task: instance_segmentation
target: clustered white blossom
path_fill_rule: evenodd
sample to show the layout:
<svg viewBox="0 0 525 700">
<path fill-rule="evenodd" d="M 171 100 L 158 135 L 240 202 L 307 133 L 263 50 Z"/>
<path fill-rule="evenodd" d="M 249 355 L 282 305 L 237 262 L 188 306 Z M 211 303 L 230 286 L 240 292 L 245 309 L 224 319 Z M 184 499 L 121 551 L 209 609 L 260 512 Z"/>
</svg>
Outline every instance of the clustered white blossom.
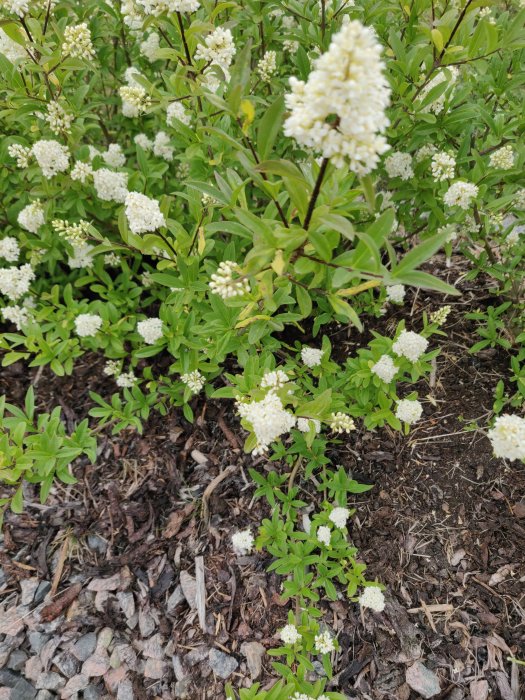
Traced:
<svg viewBox="0 0 525 700">
<path fill-rule="evenodd" d="M 66 111 L 59 102 L 54 101 L 49 103 L 46 116 L 45 118 L 51 129 L 55 134 L 59 134 L 62 132 L 69 133 L 74 116 Z"/>
<path fill-rule="evenodd" d="M 371 367 L 371 371 L 379 377 L 384 383 L 390 384 L 398 371 L 398 367 L 394 363 L 393 359 L 389 355 L 383 354 L 375 364 Z"/>
<path fill-rule="evenodd" d="M 269 445 L 281 435 L 290 431 L 295 425 L 296 419 L 290 412 L 285 409 L 281 400 L 274 391 L 270 391 L 262 400 L 243 403 L 237 402 L 238 414 L 250 424 L 257 441 L 256 446 L 252 452 L 253 455 L 262 454 L 268 449 Z"/>
<path fill-rule="evenodd" d="M 384 594 L 378 586 L 367 586 L 359 598 L 359 604 L 364 608 L 370 608 L 376 612 L 380 612 L 384 610 L 385 604 Z"/>
<path fill-rule="evenodd" d="M 12 266 L 12 267 L 0 269 L 0 293 L 6 296 L 12 301 L 16 301 L 28 292 L 30 287 L 30 283 L 35 279 L 35 274 L 30 264 L 25 264 L 19 267 Z"/>
<path fill-rule="evenodd" d="M 15 14 L 22 17 L 29 11 L 29 0 L 0 0 L 0 7 L 8 12 Z"/>
<path fill-rule="evenodd" d="M 75 25 L 66 27 L 64 34 L 64 40 L 62 46 L 62 51 L 70 56 L 74 58 L 78 58 L 87 60 L 94 57 L 95 53 L 92 42 L 90 30 L 85 22 Z"/>
<path fill-rule="evenodd" d="M 116 143 L 110 143 L 106 151 L 107 152 L 102 153 L 102 158 L 106 164 L 112 167 L 121 167 L 125 165 L 125 156 L 120 145 Z"/>
<path fill-rule="evenodd" d="M 153 152 L 155 156 L 160 157 L 164 159 L 169 162 L 173 161 L 173 156 L 174 148 L 170 144 L 170 137 L 163 131 L 159 131 L 156 135 L 153 144 Z"/>
<path fill-rule="evenodd" d="M 305 433 L 309 432 L 312 426 L 313 426 L 315 433 L 319 433 L 321 429 L 321 424 L 319 420 L 310 418 L 299 417 L 297 420 L 297 429 Z"/>
<path fill-rule="evenodd" d="M 393 153 L 385 159 L 385 168 L 389 177 L 399 177 L 403 180 L 408 180 L 414 176 L 414 172 L 412 166 L 412 158 L 410 154 L 398 151 Z"/>
<path fill-rule="evenodd" d="M 133 233 L 138 234 L 154 231 L 161 227 L 166 226 L 166 222 L 164 216 L 160 210 L 158 201 L 140 193 L 136 192 L 130 192 L 126 195 L 125 202 L 125 212 L 130 229 Z"/>
<path fill-rule="evenodd" d="M 442 152 L 438 152 L 433 155 L 431 163 L 431 171 L 432 175 L 437 182 L 454 178 L 456 163 L 455 158 L 450 153 Z"/>
<path fill-rule="evenodd" d="M 291 645 L 295 644 L 301 639 L 301 635 L 294 624 L 288 624 L 281 629 L 279 635 L 284 644 Z"/>
<path fill-rule="evenodd" d="M 514 153 L 512 148 L 510 145 L 506 145 L 491 153 L 489 161 L 490 168 L 491 167 L 503 170 L 511 170 L 514 166 Z"/>
<path fill-rule="evenodd" d="M 350 515 L 350 511 L 344 507 L 337 506 L 333 508 L 329 515 L 329 520 L 334 523 L 335 527 L 342 529 L 346 527 L 347 522 Z"/>
<path fill-rule="evenodd" d="M 389 123 L 385 111 L 389 103 L 390 90 L 381 59 L 381 47 L 372 29 L 364 27 L 358 20 L 346 22 L 339 32 L 333 36 L 329 50 L 314 61 L 314 69 L 310 74 L 306 83 L 294 77 L 290 78 L 291 92 L 285 96 L 286 105 L 290 113 L 284 124 L 284 135 L 294 138 L 301 146 L 313 149 L 325 158 L 330 158 L 336 167 L 343 167 L 348 159 L 350 169 L 359 174 L 369 173 L 376 167 L 379 158 L 388 148 L 384 133 Z"/>
<path fill-rule="evenodd" d="M 27 307 L 18 305 L 5 306 L 1 311 L 3 318 L 7 321 L 9 321 L 14 324 L 19 332 L 30 320 L 31 316 L 30 311 Z"/>
<path fill-rule="evenodd" d="M 301 351 L 301 358 L 304 364 L 309 367 L 312 368 L 321 364 L 323 354 L 323 350 L 306 346 L 304 346 Z"/>
<path fill-rule="evenodd" d="M 117 375 L 120 371 L 120 362 L 117 360 L 108 360 L 104 366 L 103 373 L 107 376 L 113 376 Z"/>
<path fill-rule="evenodd" d="M 26 52 L 23 46 L 14 41 L 0 28 L 0 53 L 4 55 L 12 63 L 18 60 L 27 58 Z"/>
<path fill-rule="evenodd" d="M 93 172 L 94 186 L 98 197 L 105 201 L 114 201 L 122 204 L 126 199 L 128 192 L 127 186 L 128 182 L 128 177 L 127 173 L 121 173 L 112 171 L 106 168 L 102 168 Z"/>
<path fill-rule="evenodd" d="M 400 284 L 395 285 L 391 285 L 386 287 L 387 298 L 390 302 L 399 304 L 403 303 L 406 292 L 404 285 Z"/>
<path fill-rule="evenodd" d="M 92 267 L 94 258 L 93 253 L 94 247 L 88 243 L 84 242 L 72 243 L 73 255 L 68 257 L 68 264 L 71 269 L 82 269 Z"/>
<path fill-rule="evenodd" d="M 420 92 L 417 99 L 423 102 L 433 88 L 445 81 L 449 82 L 449 87 L 453 88 L 458 76 L 458 69 L 454 66 L 450 66 L 445 69 L 450 74 L 450 78 L 444 70 L 442 70 L 435 75 L 425 86 Z M 441 95 L 425 106 L 422 110 L 424 112 L 433 112 L 434 114 L 438 114 L 442 112 L 444 108 L 447 93 L 446 89 Z M 451 95 L 453 90 L 449 91 Z"/>
<path fill-rule="evenodd" d="M 428 340 L 419 334 L 411 331 L 402 330 L 398 338 L 393 344 L 392 349 L 395 354 L 399 356 L 402 356 L 413 362 L 417 362 L 420 357 L 426 350 L 428 346 Z"/>
<path fill-rule="evenodd" d="M 233 276 L 241 274 L 241 270 L 238 264 L 233 261 L 224 261 L 219 264 L 217 271 L 210 276 L 210 281 L 209 286 L 212 293 L 218 294 L 221 298 L 226 299 L 250 293 L 250 285 L 247 279 Z"/>
<path fill-rule="evenodd" d="M 329 527 L 325 526 L 318 527 L 316 535 L 319 542 L 328 547 L 331 541 L 331 531 Z"/>
<path fill-rule="evenodd" d="M 156 59 L 156 52 L 158 51 L 160 44 L 160 39 L 159 35 L 155 32 L 151 32 L 145 40 L 140 43 L 140 53 L 148 59 L 152 64 Z"/>
<path fill-rule="evenodd" d="M 123 388 L 129 388 L 133 387 L 136 383 L 137 379 L 133 371 L 129 370 L 128 372 L 122 372 L 116 379 L 116 383 L 118 387 Z"/>
<path fill-rule="evenodd" d="M 442 327 L 449 315 L 451 311 L 451 305 L 446 305 L 435 311 L 430 314 L 430 322 Z"/>
<path fill-rule="evenodd" d="M 419 420 L 423 412 L 423 408 L 421 404 L 418 400 L 403 399 L 398 401 L 395 416 L 400 420 L 410 425 Z"/>
<path fill-rule="evenodd" d="M 327 654 L 333 652 L 335 649 L 334 641 L 332 635 L 327 631 L 322 632 L 315 636 L 315 648 L 318 653 L 323 654 Z"/>
<path fill-rule="evenodd" d="M 152 317 L 147 319 L 142 320 L 137 323 L 137 331 L 146 343 L 153 345 L 163 336 L 163 326 L 161 318 Z"/>
<path fill-rule="evenodd" d="M 44 211 L 40 201 L 35 201 L 23 208 L 19 213 L 17 219 L 20 226 L 31 233 L 37 233 L 40 227 L 45 223 Z"/>
<path fill-rule="evenodd" d="M 145 133 L 139 133 L 134 138 L 134 142 L 138 145 L 145 151 L 150 151 L 153 147 L 153 142 Z"/>
<path fill-rule="evenodd" d="M 123 105 L 123 115 L 127 117 L 136 117 L 148 110 L 151 105 L 151 98 L 143 87 L 139 85 L 135 86 L 128 86 L 119 87 L 119 92 Z"/>
<path fill-rule="evenodd" d="M 425 144 L 417 150 L 414 156 L 415 163 L 419 163 L 431 156 L 437 151 L 436 146 L 430 143 Z"/>
<path fill-rule="evenodd" d="M 491 442 L 495 457 L 511 460 L 525 460 L 525 418 L 516 415 L 504 414 L 496 418 L 493 428 L 488 432 L 488 436 Z"/>
<path fill-rule="evenodd" d="M 287 374 L 282 370 L 275 370 L 271 371 L 267 370 L 264 374 L 261 380 L 260 386 L 263 388 L 273 388 L 278 389 L 282 387 L 289 382 L 289 378 Z"/>
<path fill-rule="evenodd" d="M 11 236 L 7 236 L 0 240 L 0 258 L 2 258 L 8 262 L 17 262 L 20 252 L 20 248 L 17 239 Z"/>
<path fill-rule="evenodd" d="M 59 235 L 67 240 L 71 243 L 76 245 L 80 244 L 85 240 L 88 233 L 90 224 L 84 220 L 80 220 L 79 222 L 71 223 L 65 220 L 61 220 L 57 219 L 52 221 L 52 227 Z"/>
<path fill-rule="evenodd" d="M 525 188 L 522 188 L 516 192 L 515 195 L 515 207 L 519 209 L 525 209 Z"/>
<path fill-rule="evenodd" d="M 23 168 L 28 167 L 32 153 L 32 149 L 28 147 L 23 146 L 20 144 L 12 144 L 8 146 L 8 152 L 10 156 L 16 159 L 16 164 L 18 168 Z M 0 47 L 0 54 L 1 52 L 1 45 Z"/>
<path fill-rule="evenodd" d="M 448 206 L 458 206 L 465 210 L 470 206 L 470 201 L 478 195 L 478 188 L 475 184 L 468 182 L 459 180 L 452 184 L 444 195 L 444 203 Z"/>
<path fill-rule="evenodd" d="M 315 698 L 304 693 L 295 692 L 293 696 L 291 696 L 291 700 L 329 700 L 328 696 L 327 696 L 323 694 Z M 354 0 L 351 0 L 351 4 L 353 4 Z"/>
<path fill-rule="evenodd" d="M 254 546 L 254 538 L 249 528 L 248 529 L 236 532 L 232 536 L 232 542 L 233 548 L 235 553 L 242 556 L 247 554 L 251 552 Z"/>
<path fill-rule="evenodd" d="M 257 67 L 257 71 L 261 79 L 266 82 L 270 81 L 272 76 L 276 69 L 276 51 L 266 51 L 264 55 L 258 62 Z"/>
<path fill-rule="evenodd" d="M 121 263 L 121 261 L 119 257 L 116 253 L 107 253 L 109 254 L 105 254 L 103 260 L 104 260 L 104 264 L 109 267 L 119 267 Z"/>
<path fill-rule="evenodd" d="M 86 180 L 93 174 L 93 170 L 90 163 L 79 161 L 77 161 L 71 171 L 70 175 L 72 180 L 82 182 L 80 183 L 85 184 Z"/>
<path fill-rule="evenodd" d="M 236 49 L 230 29 L 225 29 L 218 27 L 205 37 L 204 44 L 198 44 L 195 54 L 195 60 L 202 60 L 211 65 L 216 65 L 222 68 L 228 76 L 228 69 L 236 52 Z"/>
<path fill-rule="evenodd" d="M 49 179 L 61 172 L 64 172 L 69 167 L 69 151 L 67 147 L 62 145 L 55 140 L 39 140 L 32 146 L 32 152 L 37 162 L 40 167 L 45 178 Z"/>
<path fill-rule="evenodd" d="M 336 412 L 331 414 L 330 421 L 330 425 L 332 430 L 337 433 L 349 433 L 356 429 L 355 423 L 352 417 L 342 412 Z"/>
<path fill-rule="evenodd" d="M 198 370 L 194 370 L 190 372 L 181 375 L 181 381 L 188 386 L 188 387 L 192 392 L 197 393 L 202 389 L 205 384 L 205 378 Z"/>
<path fill-rule="evenodd" d="M 172 13 L 176 12 L 187 13 L 195 12 L 200 6 L 199 0 L 135 0 L 140 5 L 143 12 L 147 15 L 159 16 L 164 13 Z"/>
<path fill-rule="evenodd" d="M 188 126 L 191 122 L 191 118 L 181 102 L 180 101 L 176 101 L 170 103 L 167 108 L 166 113 L 166 121 L 169 126 L 176 126 L 176 122 L 177 120 L 184 124 Z"/>
<path fill-rule="evenodd" d="M 75 329 L 78 336 L 83 337 L 93 336 L 96 335 L 102 325 L 102 319 L 99 315 L 95 314 L 84 313 L 77 316 L 75 320 Z"/>
</svg>

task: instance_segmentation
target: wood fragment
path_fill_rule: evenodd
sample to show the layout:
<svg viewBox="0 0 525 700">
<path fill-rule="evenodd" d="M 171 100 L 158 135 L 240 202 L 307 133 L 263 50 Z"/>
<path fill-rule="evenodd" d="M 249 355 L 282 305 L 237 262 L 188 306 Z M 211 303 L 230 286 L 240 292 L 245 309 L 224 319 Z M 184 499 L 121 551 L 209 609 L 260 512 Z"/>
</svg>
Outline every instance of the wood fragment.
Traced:
<svg viewBox="0 0 525 700">
<path fill-rule="evenodd" d="M 208 521 L 209 513 L 208 503 L 213 491 L 217 488 L 219 484 L 235 471 L 237 470 L 237 465 L 229 465 L 210 482 L 203 493 L 202 502 L 202 516 L 203 520 Z"/>
<path fill-rule="evenodd" d="M 202 631 L 206 634 L 206 597 L 205 578 L 204 559 L 201 555 L 195 558 L 195 579 L 196 585 L 195 602 L 197 610 L 199 622 Z"/>
<path fill-rule="evenodd" d="M 68 589 L 55 600 L 43 608 L 41 614 L 41 619 L 44 621 L 49 622 L 53 620 L 61 614 L 77 597 L 82 589 L 82 583 L 77 583 Z"/>
<path fill-rule="evenodd" d="M 58 589 L 67 557 L 69 552 L 69 544 L 70 540 L 69 535 L 64 539 L 61 547 L 58 560 L 51 587 L 49 594 L 50 599 L 54 597 Z"/>
<path fill-rule="evenodd" d="M 240 447 L 239 443 L 235 435 L 227 425 L 225 421 L 223 412 L 221 412 L 218 417 L 218 424 L 220 428 L 233 450 L 238 451 Z"/>
</svg>

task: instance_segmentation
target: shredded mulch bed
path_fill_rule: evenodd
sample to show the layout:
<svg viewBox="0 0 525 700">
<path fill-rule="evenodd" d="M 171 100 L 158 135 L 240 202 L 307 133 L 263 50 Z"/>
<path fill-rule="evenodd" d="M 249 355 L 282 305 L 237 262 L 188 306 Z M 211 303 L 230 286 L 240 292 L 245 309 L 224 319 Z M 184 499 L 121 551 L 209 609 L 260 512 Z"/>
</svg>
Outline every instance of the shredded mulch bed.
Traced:
<svg viewBox="0 0 525 700">
<path fill-rule="evenodd" d="M 226 679 L 237 687 L 271 683 L 272 671 L 265 649 L 278 645 L 276 634 L 285 621 L 288 607 L 280 598 L 281 578 L 266 571 L 271 559 L 266 553 L 236 558 L 229 547 L 232 531 L 251 525 L 254 529 L 269 512 L 263 501 L 253 501 L 254 487 L 246 469 L 280 469 L 280 464 L 242 454 L 243 433 L 230 406 L 202 399 L 194 404 L 196 420 L 192 426 L 175 409 L 166 418 L 153 413 L 141 437 L 136 432 L 100 433 L 97 465 L 79 462 L 76 485 L 56 485 L 44 506 L 31 486 L 26 489 L 26 510 L 22 515 L 6 514 L 0 550 L 0 700 L 67 698 L 181 698 L 221 700 Z M 418 386 L 426 414 L 406 438 L 386 428 L 372 432 L 358 431 L 330 449 L 331 460 L 374 489 L 356 497 L 351 536 L 370 575 L 387 585 L 387 606 L 382 614 L 363 613 L 349 600 L 323 601 L 324 621 L 339 637 L 340 651 L 334 659 L 335 675 L 328 687 L 358 699 L 520 700 L 519 667 L 506 659 L 525 656 L 525 475 L 522 465 L 492 459 L 489 442 L 479 430 L 464 430 L 475 422 L 487 425 L 497 380 L 508 376 L 508 358 L 503 351 L 489 350 L 474 357 L 468 353 L 474 327 L 463 318 L 466 312 L 491 301 L 481 282 L 461 282 L 462 297 L 452 301 L 453 311 L 445 327 L 449 338 L 432 340 L 442 348 L 431 378 Z M 74 377 L 56 378 L 46 369 L 37 377 L 18 364 L 1 371 L 0 388 L 12 402 L 20 401 L 30 381 L 35 382 L 39 409 L 48 410 L 59 401 L 68 424 L 86 415 L 90 406 L 89 389 L 109 396 L 114 389 L 102 374 L 102 359 L 86 356 L 77 363 Z M 423 310 L 443 304 L 437 295 L 416 292 L 396 316 L 379 320 L 390 333 L 400 317 L 419 319 Z M 330 330 L 340 360 L 364 340 L 347 327 Z M 298 480 L 304 500 L 314 502 L 317 496 L 312 484 Z M 453 274 L 438 257 L 435 264 L 444 277 Z"/>
</svg>

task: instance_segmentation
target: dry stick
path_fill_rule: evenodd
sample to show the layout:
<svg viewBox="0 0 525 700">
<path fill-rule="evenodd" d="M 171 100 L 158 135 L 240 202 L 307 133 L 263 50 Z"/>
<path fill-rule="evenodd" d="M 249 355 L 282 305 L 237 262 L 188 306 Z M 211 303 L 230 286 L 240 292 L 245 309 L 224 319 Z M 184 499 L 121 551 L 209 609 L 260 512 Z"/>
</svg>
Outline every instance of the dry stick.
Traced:
<svg viewBox="0 0 525 700">
<path fill-rule="evenodd" d="M 207 633 L 206 624 L 206 597 L 205 578 L 204 559 L 201 555 L 195 558 L 195 575 L 196 587 L 195 602 L 198 614 L 199 623 L 203 633 Z"/>
<path fill-rule="evenodd" d="M 211 495 L 218 485 L 232 473 L 237 470 L 237 465 L 229 465 L 211 481 L 206 488 L 203 494 L 202 501 L 202 516 L 204 520 L 207 520 L 209 515 L 208 502 Z"/>
<path fill-rule="evenodd" d="M 58 560 L 57 566 L 52 583 L 49 596 L 53 597 L 56 593 L 58 588 L 65 564 L 68 555 L 69 545 L 70 539 L 68 534 L 65 539 L 61 547 Z"/>
</svg>

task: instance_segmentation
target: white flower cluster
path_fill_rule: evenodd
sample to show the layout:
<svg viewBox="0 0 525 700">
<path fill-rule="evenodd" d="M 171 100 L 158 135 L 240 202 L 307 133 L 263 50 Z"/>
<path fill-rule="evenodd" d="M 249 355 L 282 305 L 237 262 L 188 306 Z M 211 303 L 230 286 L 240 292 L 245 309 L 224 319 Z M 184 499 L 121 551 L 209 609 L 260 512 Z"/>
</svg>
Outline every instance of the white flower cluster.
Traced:
<svg viewBox="0 0 525 700">
<path fill-rule="evenodd" d="M 321 362 L 323 355 L 323 350 L 306 346 L 304 346 L 301 351 L 301 358 L 304 364 L 309 367 L 312 368 L 321 364 Z"/>
<path fill-rule="evenodd" d="M 327 696 L 323 694 L 315 698 L 304 693 L 295 692 L 293 696 L 291 696 L 291 700 L 329 700 L 328 696 Z M 352 5 L 354 1 L 355 0 L 351 0 L 350 5 Z"/>
<path fill-rule="evenodd" d="M 129 192 L 125 199 L 125 212 L 130 229 L 133 233 L 138 234 L 154 231 L 166 225 L 165 217 L 160 210 L 158 201 L 140 193 L 136 192 Z"/>
<path fill-rule="evenodd" d="M 29 0 L 0 0 L 0 8 L 6 11 L 19 16 L 22 17 L 29 12 Z"/>
<path fill-rule="evenodd" d="M 263 376 L 260 384 L 261 388 L 272 388 L 277 389 L 281 388 L 285 385 L 290 381 L 288 375 L 282 370 L 275 370 L 271 371 L 266 371 Z"/>
<path fill-rule="evenodd" d="M 45 118 L 50 128 L 55 134 L 59 134 L 62 132 L 69 133 L 74 116 L 66 111 L 59 102 L 54 101 L 48 104 L 47 114 Z"/>
<path fill-rule="evenodd" d="M 241 270 L 238 264 L 233 261 L 224 261 L 219 264 L 217 271 L 210 276 L 209 288 L 212 293 L 218 294 L 221 298 L 226 299 L 250 293 L 250 285 L 248 280 L 233 276 L 241 274 Z"/>
<path fill-rule="evenodd" d="M 129 370 L 128 372 L 122 372 L 116 379 L 116 383 L 118 387 L 123 388 L 129 388 L 133 387 L 136 383 L 137 379 L 133 371 Z"/>
<path fill-rule="evenodd" d="M 195 12 L 200 6 L 199 0 L 135 0 L 140 5 L 143 12 L 147 15 L 159 16 L 165 13 L 172 13 L 176 12 L 187 13 Z"/>
<path fill-rule="evenodd" d="M 381 60 L 381 47 L 372 29 L 365 27 L 356 19 L 346 23 L 333 37 L 328 51 L 317 59 L 306 83 L 294 77 L 290 78 L 291 91 L 285 98 L 290 114 L 284 124 L 284 135 L 294 138 L 300 145 L 313 149 L 325 158 L 331 158 L 336 167 L 343 167 L 348 158 L 351 170 L 359 174 L 366 174 L 376 167 L 380 155 L 389 148 L 383 134 L 389 123 L 385 110 L 389 103 L 390 89 L 383 72 L 384 66 Z"/>
<path fill-rule="evenodd" d="M 92 167 L 90 163 L 79 161 L 77 161 L 71 171 L 70 175 L 72 180 L 81 182 L 83 185 L 87 180 L 93 173 Z"/>
<path fill-rule="evenodd" d="M 397 151 L 391 154 L 385 161 L 385 168 L 389 177 L 399 177 L 403 180 L 408 180 L 414 176 L 414 172 L 412 166 L 412 159 L 411 154 Z"/>
<path fill-rule="evenodd" d="M 478 188 L 475 184 L 459 180 L 452 184 L 444 195 L 444 202 L 448 207 L 457 206 L 465 210 L 470 206 L 470 201 L 478 195 Z"/>
<path fill-rule="evenodd" d="M 93 264 L 94 257 L 92 252 L 95 247 L 85 242 L 81 242 L 72 244 L 73 250 L 73 255 L 68 258 L 68 264 L 71 269 L 82 269 L 91 267 Z"/>
<path fill-rule="evenodd" d="M 327 547 L 330 546 L 331 540 L 331 531 L 329 527 L 325 526 L 318 527 L 316 535 L 319 542 Z"/>
<path fill-rule="evenodd" d="M 383 612 L 385 605 L 385 599 L 382 590 L 377 586 L 367 586 L 359 598 L 359 604 L 364 608 L 369 608 L 377 612 Z"/>
<path fill-rule="evenodd" d="M 248 529 L 234 533 L 232 536 L 232 543 L 234 552 L 238 555 L 245 555 L 251 552 L 254 546 L 254 538 L 249 528 Z"/>
<path fill-rule="evenodd" d="M 198 45 L 194 56 L 195 60 L 202 60 L 211 65 L 216 65 L 222 68 L 228 77 L 228 69 L 236 52 L 236 49 L 230 29 L 225 29 L 218 27 L 206 37 L 203 44 Z"/>
<path fill-rule="evenodd" d="M 2 258 L 8 262 L 17 262 L 20 252 L 20 248 L 17 239 L 11 236 L 7 236 L 0 240 L 0 258 Z"/>
<path fill-rule="evenodd" d="M 160 39 L 159 35 L 155 32 L 151 32 L 145 40 L 140 43 L 140 53 L 148 59 L 152 64 L 156 59 L 156 53 L 160 46 Z"/>
<path fill-rule="evenodd" d="M 238 414 L 250 424 L 257 441 L 256 446 L 252 452 L 253 455 L 263 454 L 268 448 L 281 434 L 288 433 L 295 425 L 297 419 L 285 409 L 281 400 L 274 391 L 270 391 L 262 400 L 243 403 L 237 402 Z"/>
<path fill-rule="evenodd" d="M 128 182 L 128 177 L 127 173 L 121 173 L 112 171 L 106 168 L 101 168 L 93 173 L 94 186 L 98 196 L 101 200 L 108 201 L 114 201 L 122 204 L 126 199 L 128 192 L 127 186 Z"/>
<path fill-rule="evenodd" d="M 153 146 L 153 142 L 147 135 L 143 133 L 138 133 L 134 138 L 134 142 L 139 146 L 146 152 L 152 150 Z"/>
<path fill-rule="evenodd" d="M 7 321 L 9 321 L 15 325 L 19 332 L 31 319 L 31 313 L 27 307 L 18 305 L 5 306 L 1 311 L 3 318 Z"/>
<path fill-rule="evenodd" d="M 32 149 L 28 147 L 23 146 L 20 144 L 12 144 L 8 146 L 8 152 L 11 157 L 16 159 L 16 164 L 18 168 L 23 168 L 28 167 L 31 157 L 32 153 Z M 0 53 L 2 52 L 0 45 Z"/>
<path fill-rule="evenodd" d="M 116 143 L 110 143 L 106 151 L 107 152 L 102 153 L 102 158 L 106 164 L 112 167 L 123 167 L 126 161 L 125 156 L 120 145 Z"/>
<path fill-rule="evenodd" d="M 64 40 L 62 46 L 62 51 L 72 57 L 88 60 L 94 57 L 95 53 L 92 42 L 90 30 L 85 22 L 75 25 L 66 27 L 64 34 Z"/>
<path fill-rule="evenodd" d="M 276 51 L 266 51 L 264 55 L 258 62 L 257 67 L 257 71 L 262 81 L 266 82 L 270 81 L 272 76 L 276 70 Z"/>
<path fill-rule="evenodd" d="M 515 195 L 515 201 L 514 206 L 518 209 L 525 209 L 525 188 L 522 188 L 516 192 Z"/>
<path fill-rule="evenodd" d="M 420 402 L 416 400 L 403 399 L 398 401 L 395 416 L 400 420 L 410 425 L 419 420 L 423 412 L 423 408 Z"/>
<path fill-rule="evenodd" d="M 65 220 L 61 220 L 57 219 L 52 221 L 52 227 L 59 235 L 71 243 L 76 245 L 80 244 L 85 240 L 88 233 L 90 224 L 85 219 L 75 223 L 71 223 Z"/>
<path fill-rule="evenodd" d="M 426 350 L 428 346 L 428 340 L 416 333 L 411 331 L 402 330 L 399 336 L 392 346 L 392 350 L 396 355 L 404 357 L 413 362 L 417 362 L 420 357 Z"/>
<path fill-rule="evenodd" d="M 337 528 L 342 529 L 346 527 L 347 522 L 350 515 L 350 511 L 344 507 L 337 506 L 333 508 L 329 515 L 329 520 L 334 523 Z"/>
<path fill-rule="evenodd" d="M 159 131 L 156 135 L 152 145 L 154 155 L 162 158 L 169 162 L 173 161 L 173 156 L 174 148 L 170 144 L 170 137 L 163 131 Z"/>
<path fill-rule="evenodd" d="M 288 645 L 292 645 L 296 643 L 301 639 L 301 635 L 294 624 L 288 624 L 280 630 L 279 634 L 281 639 L 284 644 Z"/>
<path fill-rule="evenodd" d="M 419 163 L 426 159 L 434 154 L 437 150 L 435 145 L 428 143 L 430 144 L 425 144 L 417 150 L 414 156 L 415 163 Z"/>
<path fill-rule="evenodd" d="M 39 140 L 32 146 L 32 152 L 37 162 L 40 167 L 45 178 L 49 179 L 61 172 L 67 170 L 69 163 L 69 151 L 67 147 L 62 145 L 55 140 Z"/>
<path fill-rule="evenodd" d="M 28 292 L 30 287 L 30 283 L 35 279 L 35 274 L 30 264 L 25 264 L 19 267 L 12 267 L 0 269 L 0 293 L 6 296 L 12 301 L 16 301 Z"/>
<path fill-rule="evenodd" d="M 433 155 L 431 163 L 431 171 L 432 175 L 437 182 L 441 181 L 451 179 L 455 176 L 456 159 L 450 154 L 445 152 L 438 152 Z"/>
<path fill-rule="evenodd" d="M 327 631 L 322 632 L 315 636 L 315 648 L 318 653 L 323 654 L 327 654 L 333 652 L 335 649 L 334 641 L 332 635 Z"/>
<path fill-rule="evenodd" d="M 310 418 L 299 417 L 297 420 L 297 429 L 304 433 L 309 432 L 311 427 L 313 426 L 315 433 L 319 433 L 321 429 L 321 424 L 319 420 Z"/>
<path fill-rule="evenodd" d="M 442 327 L 449 315 L 451 311 L 451 305 L 446 305 L 435 311 L 430 314 L 430 322 Z"/>
<path fill-rule="evenodd" d="M 379 377 L 384 383 L 390 384 L 394 378 L 399 368 L 394 363 L 393 359 L 389 355 L 383 354 L 375 364 L 371 367 L 371 371 Z"/>
<path fill-rule="evenodd" d="M 512 148 L 510 145 L 506 145 L 491 153 L 489 163 L 490 167 L 503 170 L 511 170 L 514 166 L 514 153 Z"/>
<path fill-rule="evenodd" d="M 4 55 L 12 63 L 18 60 L 27 58 L 26 52 L 23 46 L 14 41 L 0 28 L 0 53 Z"/>
<path fill-rule="evenodd" d="M 84 313 L 77 316 L 74 323 L 76 332 L 79 337 L 87 337 L 96 335 L 102 325 L 102 319 L 99 315 L 95 314 Z"/>
<path fill-rule="evenodd" d="M 32 233 L 37 233 L 40 227 L 45 223 L 44 211 L 40 201 L 35 201 L 23 208 L 18 214 L 17 221 L 22 228 Z"/>
<path fill-rule="evenodd" d="M 137 331 L 146 343 L 153 345 L 163 336 L 163 324 L 161 318 L 152 317 L 147 319 L 142 320 L 137 323 Z"/>
<path fill-rule="evenodd" d="M 166 111 L 166 123 L 170 126 L 176 126 L 177 121 L 179 121 L 185 125 L 189 126 L 191 122 L 191 118 L 181 102 L 180 101 L 176 101 L 169 104 Z"/>
<path fill-rule="evenodd" d="M 491 442 L 495 457 L 511 460 L 525 460 L 525 419 L 517 415 L 504 414 L 496 418 L 493 428 L 488 432 L 488 436 Z"/>
<path fill-rule="evenodd" d="M 151 99 L 142 86 L 138 85 L 134 86 L 128 85 L 119 88 L 119 94 L 122 100 L 123 115 L 127 117 L 136 117 L 148 110 L 151 105 Z"/>
<path fill-rule="evenodd" d="M 450 74 L 450 79 L 443 69 L 435 75 L 421 91 L 418 96 L 419 101 L 423 101 L 428 95 L 433 88 L 445 81 L 449 82 L 449 88 L 453 88 L 458 76 L 458 70 L 455 66 L 451 66 L 446 69 Z M 448 90 L 445 90 L 442 94 L 421 110 L 424 112 L 432 112 L 437 115 L 443 111 Z M 450 90 L 451 95 L 454 90 Z"/>
<path fill-rule="evenodd" d="M 400 284 L 395 285 L 390 285 L 386 287 L 387 298 L 390 302 L 398 304 L 402 304 L 403 303 L 406 292 L 404 285 Z"/>
<path fill-rule="evenodd" d="M 194 370 L 190 372 L 181 375 L 181 381 L 188 386 L 188 387 L 193 393 L 197 393 L 201 391 L 205 384 L 205 378 L 198 370 Z"/>
<path fill-rule="evenodd" d="M 356 429 L 355 423 L 352 417 L 348 415 L 341 412 L 331 413 L 330 421 L 330 425 L 332 430 L 337 433 L 349 433 Z"/>
</svg>

